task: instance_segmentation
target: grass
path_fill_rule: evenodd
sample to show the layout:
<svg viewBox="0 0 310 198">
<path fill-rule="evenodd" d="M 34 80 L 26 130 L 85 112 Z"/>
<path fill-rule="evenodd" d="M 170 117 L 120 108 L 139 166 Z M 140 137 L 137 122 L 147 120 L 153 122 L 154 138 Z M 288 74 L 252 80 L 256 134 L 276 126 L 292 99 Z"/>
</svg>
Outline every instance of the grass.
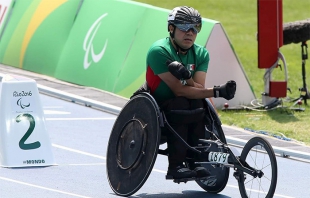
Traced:
<svg viewBox="0 0 310 198">
<path fill-rule="evenodd" d="M 263 77 L 265 70 L 258 69 L 257 64 L 257 43 L 256 39 L 257 27 L 257 0 L 237 0 L 233 1 L 221 0 L 173 0 L 169 1 L 165 0 L 136 0 L 136 1 L 164 8 L 171 9 L 177 6 L 184 5 L 192 6 L 198 10 L 204 18 L 220 21 L 224 28 L 236 52 L 258 99 L 261 99 L 261 94 L 264 90 L 264 84 Z M 309 120 L 310 114 L 310 106 L 303 104 L 301 106 L 306 110 L 303 112 L 297 112 L 286 109 L 287 110 L 280 109 L 266 112 L 254 111 L 230 111 L 224 112 L 219 110 L 220 117 L 223 123 L 227 125 L 266 131 L 270 133 L 282 134 L 288 137 L 304 143 L 310 146 L 310 124 Z M 292 91 L 292 93 L 287 93 L 288 98 L 296 98 L 300 96 L 299 88 L 302 87 L 301 52 L 301 43 L 285 45 L 279 49 L 285 57 L 288 68 L 288 86 Z M 293 3 L 289 0 L 283 0 L 283 23 L 302 20 L 310 18 L 310 0 L 294 0 Z M 283 70 L 278 69 L 273 72 L 273 79 L 278 80 L 284 80 Z M 310 79 L 310 59 L 306 61 L 306 76 Z M 289 107 L 294 104 L 283 99 L 284 105 Z M 306 83 L 310 85 L 309 80 Z M 310 100 L 307 101 L 310 105 Z"/>
</svg>

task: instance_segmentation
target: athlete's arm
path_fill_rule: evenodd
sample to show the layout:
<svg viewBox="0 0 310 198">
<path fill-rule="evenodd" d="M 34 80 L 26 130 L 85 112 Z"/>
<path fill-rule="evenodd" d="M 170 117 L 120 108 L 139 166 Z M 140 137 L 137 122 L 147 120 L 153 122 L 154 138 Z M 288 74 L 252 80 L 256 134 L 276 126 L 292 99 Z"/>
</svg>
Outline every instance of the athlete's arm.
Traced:
<svg viewBox="0 0 310 198">
<path fill-rule="evenodd" d="M 165 72 L 158 75 L 169 87 L 174 93 L 177 96 L 181 96 L 186 97 L 192 99 L 198 99 L 209 98 L 214 96 L 213 92 L 213 88 L 206 88 L 208 89 L 202 88 L 198 88 L 194 86 L 187 86 L 182 84 L 181 81 L 176 78 L 169 72 Z M 199 83 L 203 83 L 204 80 L 199 80 L 197 83 L 198 86 L 203 86 Z M 193 80 L 202 75 L 199 71 L 200 74 L 196 77 L 196 73 Z M 202 78 L 205 79 L 205 78 L 206 77 Z"/>
<path fill-rule="evenodd" d="M 198 85 L 200 84 L 198 84 L 191 78 L 186 80 L 186 85 L 189 86 L 200 88 L 202 87 Z"/>
<path fill-rule="evenodd" d="M 202 85 L 194 81 L 193 78 L 189 78 L 191 79 L 186 80 L 186 85 L 189 86 L 190 86 L 198 88 L 204 88 Z"/>
<path fill-rule="evenodd" d="M 205 82 L 206 76 L 206 72 L 201 71 L 197 71 L 192 78 L 195 84 L 195 87 L 200 88 L 205 88 Z"/>
</svg>

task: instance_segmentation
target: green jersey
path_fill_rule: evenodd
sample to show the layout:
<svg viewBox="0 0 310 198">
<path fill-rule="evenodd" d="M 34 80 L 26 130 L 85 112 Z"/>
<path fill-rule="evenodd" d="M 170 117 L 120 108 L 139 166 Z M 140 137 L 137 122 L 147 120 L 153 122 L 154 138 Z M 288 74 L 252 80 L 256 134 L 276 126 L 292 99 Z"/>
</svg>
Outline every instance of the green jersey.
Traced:
<svg viewBox="0 0 310 198">
<path fill-rule="evenodd" d="M 158 75 L 162 73 L 169 72 L 166 62 L 168 60 L 173 61 L 177 61 L 181 63 L 194 75 L 196 71 L 200 71 L 207 72 L 209 61 L 209 54 L 206 48 L 200 45 L 194 44 L 189 51 L 185 54 L 177 53 L 168 37 L 157 41 L 151 46 L 148 52 L 146 61 L 147 67 L 146 76 L 146 80 L 153 96 L 158 103 L 160 104 L 165 101 L 175 97 L 175 96 L 171 89 L 167 85 L 167 84 L 160 79 Z"/>
</svg>

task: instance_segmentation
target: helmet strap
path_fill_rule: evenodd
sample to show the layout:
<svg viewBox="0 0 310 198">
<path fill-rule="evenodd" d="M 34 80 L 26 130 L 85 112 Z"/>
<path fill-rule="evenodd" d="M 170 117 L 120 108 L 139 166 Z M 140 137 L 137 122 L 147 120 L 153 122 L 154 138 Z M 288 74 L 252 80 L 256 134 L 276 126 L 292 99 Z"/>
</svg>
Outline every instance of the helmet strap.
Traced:
<svg viewBox="0 0 310 198">
<path fill-rule="evenodd" d="M 174 41 L 174 37 L 176 26 L 171 24 L 174 28 L 173 27 L 173 32 L 171 32 L 169 31 L 170 36 Z"/>
<path fill-rule="evenodd" d="M 180 50 L 182 52 L 184 53 L 187 53 L 188 52 L 190 48 L 186 49 L 183 48 L 179 46 L 176 42 L 174 38 L 173 37 L 173 42 L 175 45 L 177 49 L 176 50 L 178 54 Z"/>
</svg>

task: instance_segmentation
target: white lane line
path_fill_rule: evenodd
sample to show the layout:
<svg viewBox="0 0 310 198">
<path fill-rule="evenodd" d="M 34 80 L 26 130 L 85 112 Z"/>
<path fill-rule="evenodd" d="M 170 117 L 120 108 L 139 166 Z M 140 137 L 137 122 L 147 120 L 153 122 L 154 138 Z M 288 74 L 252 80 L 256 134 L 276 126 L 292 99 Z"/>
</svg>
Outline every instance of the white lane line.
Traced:
<svg viewBox="0 0 310 198">
<path fill-rule="evenodd" d="M 106 159 L 106 157 L 101 156 L 85 152 L 79 150 L 73 149 L 66 147 L 54 144 L 52 144 L 52 146 L 62 149 L 70 151 L 77 153 L 82 154 L 93 157 L 101 159 Z M 155 169 L 153 168 L 152 172 L 157 172 L 161 173 L 166 174 L 167 171 L 159 170 L 160 169 Z M 286 198 L 295 198 L 293 197 L 287 196 L 278 194 L 274 194 L 274 196 Z M 237 186 L 227 184 L 226 186 L 233 188 L 235 188 L 239 189 L 239 187 Z M 255 191 L 257 190 L 253 190 L 251 191 Z M 258 190 L 257 192 L 259 192 Z"/>
<path fill-rule="evenodd" d="M 106 165 L 106 163 L 88 163 L 86 164 L 64 164 L 58 165 L 57 163 L 57 166 L 94 166 L 98 165 L 103 166 L 101 165 Z"/>
<path fill-rule="evenodd" d="M 61 120 L 59 121 L 66 120 L 115 120 L 116 118 L 117 117 L 110 118 L 112 117 L 108 118 L 110 117 L 106 118 L 47 118 L 44 120 L 54 121 Z"/>
<path fill-rule="evenodd" d="M 51 115 L 49 114 L 55 115 L 53 114 L 62 115 L 67 115 L 72 113 L 70 112 L 62 111 L 48 110 L 44 110 L 44 114 L 45 114 L 49 115 L 47 114 Z"/>
<path fill-rule="evenodd" d="M 296 197 L 292 197 L 278 194 L 275 193 L 274 196 L 286 198 L 294 198 Z"/>
<path fill-rule="evenodd" d="M 154 169 L 154 167 L 152 171 L 166 174 L 168 172 L 166 171 L 161 170 L 157 169 Z"/>
<path fill-rule="evenodd" d="M 278 197 L 289 198 L 294 198 L 296 197 L 292 197 L 278 194 L 275 193 L 274 196 Z M 239 189 L 239 187 L 237 186 L 227 184 L 226 186 L 233 188 Z M 261 193 L 261 194 L 263 193 L 257 190 L 249 189 L 247 188 L 246 190 L 254 192 Z"/>
<path fill-rule="evenodd" d="M 65 107 L 61 106 L 43 106 L 43 109 L 47 109 L 51 108 L 52 109 L 56 108 L 61 109 L 59 108 L 63 109 Z"/>
<path fill-rule="evenodd" d="M 3 177 L 0 177 L 1 180 L 3 180 L 11 182 L 20 184 L 33 187 L 42 189 L 55 192 L 63 194 L 70 195 L 76 197 L 89 198 L 89 197 L 81 195 L 76 194 L 63 191 L 57 190 L 50 188 L 45 187 L 32 184 L 28 183 L 15 180 Z"/>
<path fill-rule="evenodd" d="M 101 156 L 89 153 L 74 149 L 59 145 L 55 144 L 53 144 L 51 145 L 57 148 L 63 149 L 69 151 L 81 154 L 93 157 L 101 159 L 104 159 L 105 161 L 106 157 Z"/>
</svg>

